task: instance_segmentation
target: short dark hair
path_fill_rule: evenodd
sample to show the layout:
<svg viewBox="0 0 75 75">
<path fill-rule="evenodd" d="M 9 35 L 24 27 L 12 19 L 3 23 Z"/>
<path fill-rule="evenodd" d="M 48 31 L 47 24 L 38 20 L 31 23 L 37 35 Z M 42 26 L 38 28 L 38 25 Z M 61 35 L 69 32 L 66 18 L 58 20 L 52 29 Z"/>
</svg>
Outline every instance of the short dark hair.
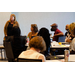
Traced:
<svg viewBox="0 0 75 75">
<path fill-rule="evenodd" d="M 12 30 L 12 31 L 13 36 L 20 36 L 21 32 L 20 28 L 18 26 L 14 26 Z"/>
</svg>

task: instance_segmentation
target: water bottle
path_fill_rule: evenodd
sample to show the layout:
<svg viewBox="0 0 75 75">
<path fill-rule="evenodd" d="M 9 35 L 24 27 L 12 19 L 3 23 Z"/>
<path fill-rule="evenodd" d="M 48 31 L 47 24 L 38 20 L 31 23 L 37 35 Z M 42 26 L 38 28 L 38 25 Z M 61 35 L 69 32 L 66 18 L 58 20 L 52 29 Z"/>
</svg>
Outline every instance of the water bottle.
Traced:
<svg viewBox="0 0 75 75">
<path fill-rule="evenodd" d="M 27 47 L 29 44 L 29 37 L 27 35 Z"/>
</svg>

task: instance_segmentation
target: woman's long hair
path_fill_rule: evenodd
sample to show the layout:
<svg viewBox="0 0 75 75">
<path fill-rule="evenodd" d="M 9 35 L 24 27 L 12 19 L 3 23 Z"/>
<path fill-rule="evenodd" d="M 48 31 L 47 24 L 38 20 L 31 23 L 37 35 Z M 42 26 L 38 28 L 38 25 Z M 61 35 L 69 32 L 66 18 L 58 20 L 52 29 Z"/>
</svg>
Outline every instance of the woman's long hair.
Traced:
<svg viewBox="0 0 75 75">
<path fill-rule="evenodd" d="M 49 30 L 46 28 L 41 28 L 38 33 L 38 36 L 42 36 L 45 42 L 47 47 L 51 46 L 50 45 L 50 37 Z"/>
</svg>

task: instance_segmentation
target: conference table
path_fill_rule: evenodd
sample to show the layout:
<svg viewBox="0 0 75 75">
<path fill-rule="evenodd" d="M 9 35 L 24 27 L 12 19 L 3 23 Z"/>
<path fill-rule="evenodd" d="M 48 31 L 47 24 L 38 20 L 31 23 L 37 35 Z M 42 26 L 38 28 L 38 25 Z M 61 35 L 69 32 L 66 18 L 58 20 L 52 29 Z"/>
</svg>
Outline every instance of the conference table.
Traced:
<svg viewBox="0 0 75 75">
<path fill-rule="evenodd" d="M 61 54 L 64 53 L 64 50 L 69 50 L 70 44 L 71 43 L 65 42 L 61 42 L 61 45 L 60 42 L 52 42 L 50 47 L 50 51 L 52 55 L 56 55 L 56 53 L 57 51 L 58 53 L 57 54 Z"/>
<path fill-rule="evenodd" d="M 3 45 L 0 45 L 0 50 L 1 56 L 1 60 L 3 60 L 3 55 L 2 50 L 5 49 Z M 6 60 L 6 55 L 5 57 L 6 54 L 4 50 L 4 56 Z"/>
<path fill-rule="evenodd" d="M 51 45 L 51 47 L 49 48 L 54 49 L 69 49 L 70 45 L 70 43 L 66 42 L 61 42 L 61 45 L 59 45 L 59 42 L 52 42 Z"/>
<path fill-rule="evenodd" d="M 46 62 L 65 62 L 64 57 L 64 55 L 57 55 L 53 57 L 63 57 L 63 59 L 57 59 L 57 58 L 53 60 L 46 60 Z M 75 54 L 70 54 L 69 59 L 70 59 L 69 62 L 75 62 Z M 69 48 L 69 46 L 63 46 L 65 47 L 59 46 L 61 47 L 57 46 L 58 47 L 54 46 L 56 47 L 50 47 L 53 48 L 61 48 L 59 49 L 64 48 Z M 0 45 L 0 49 L 2 53 L 2 48 L 3 50 L 4 48 L 4 46 L 2 45 Z M 2 57 L 2 55 L 1 53 L 1 57 Z M 4 58 L 2 58 L 0 58 L 2 59 Z"/>
<path fill-rule="evenodd" d="M 59 50 L 64 49 L 68 49 L 69 51 L 69 45 L 66 45 L 62 46 L 64 45 L 61 45 L 57 46 L 51 46 L 50 49 L 61 49 Z M 2 50 L 4 49 L 5 49 L 3 45 L 0 45 L 1 55 L 1 60 L 3 60 L 3 56 Z M 6 55 L 5 50 L 4 51 L 4 56 L 5 58 L 4 59 L 6 59 Z M 28 44 L 25 45 L 28 46 Z"/>
<path fill-rule="evenodd" d="M 69 49 L 69 46 L 64 46 L 66 45 L 62 46 L 51 46 L 50 49 Z"/>
<path fill-rule="evenodd" d="M 66 42 L 60 42 L 64 45 L 56 45 L 52 46 L 51 44 L 50 49 L 69 49 L 70 44 Z M 26 43 L 25 46 L 28 46 L 28 43 Z"/>
<path fill-rule="evenodd" d="M 70 54 L 69 57 L 69 61 L 67 62 L 75 62 L 75 54 Z M 65 60 L 63 59 L 57 59 L 53 60 L 46 60 L 46 62 L 65 62 Z M 64 58 L 64 55 L 57 55 L 54 57 L 60 57 L 60 56 Z"/>
</svg>

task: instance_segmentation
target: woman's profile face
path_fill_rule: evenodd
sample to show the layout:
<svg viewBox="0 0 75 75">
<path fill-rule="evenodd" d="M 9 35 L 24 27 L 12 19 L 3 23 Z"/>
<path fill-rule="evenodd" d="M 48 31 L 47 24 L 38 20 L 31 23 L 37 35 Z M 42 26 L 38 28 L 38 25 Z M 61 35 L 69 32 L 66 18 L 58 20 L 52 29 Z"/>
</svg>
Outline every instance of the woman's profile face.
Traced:
<svg viewBox="0 0 75 75">
<path fill-rule="evenodd" d="M 34 31 L 34 29 L 35 28 L 31 27 L 31 31 Z"/>
<path fill-rule="evenodd" d="M 14 21 L 14 18 L 11 14 L 10 19 L 12 21 Z"/>
</svg>

